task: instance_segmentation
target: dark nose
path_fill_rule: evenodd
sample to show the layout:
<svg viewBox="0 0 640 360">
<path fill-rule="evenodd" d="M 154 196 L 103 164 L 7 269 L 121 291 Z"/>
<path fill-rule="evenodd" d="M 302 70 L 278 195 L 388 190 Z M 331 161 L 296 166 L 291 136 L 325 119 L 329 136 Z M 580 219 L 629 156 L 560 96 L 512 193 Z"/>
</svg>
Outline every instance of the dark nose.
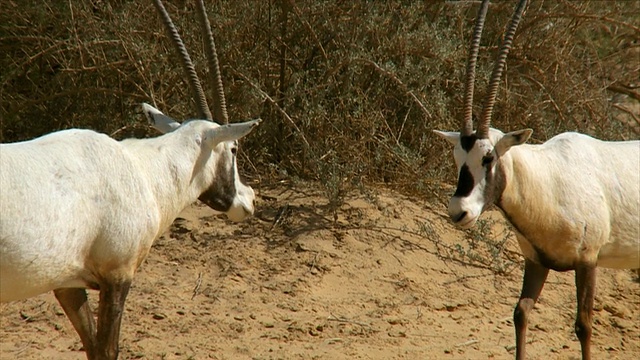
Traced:
<svg viewBox="0 0 640 360">
<path fill-rule="evenodd" d="M 456 215 L 450 215 L 451 218 L 454 223 L 458 223 L 460 221 L 467 215 L 467 211 L 464 211 Z"/>
</svg>

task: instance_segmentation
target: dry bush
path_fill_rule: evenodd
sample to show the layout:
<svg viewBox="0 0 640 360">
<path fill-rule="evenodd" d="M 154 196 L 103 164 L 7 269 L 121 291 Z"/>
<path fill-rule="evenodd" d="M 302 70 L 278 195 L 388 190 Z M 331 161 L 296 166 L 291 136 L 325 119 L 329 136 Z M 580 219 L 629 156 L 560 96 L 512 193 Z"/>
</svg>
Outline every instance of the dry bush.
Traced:
<svg viewBox="0 0 640 360">
<path fill-rule="evenodd" d="M 449 146 L 432 135 L 431 129 L 457 130 L 461 113 L 462 93 L 467 46 L 477 8 L 477 2 L 337 1 L 239 1 L 218 1 L 208 5 L 220 57 L 231 121 L 260 116 L 265 120 L 257 132 L 243 142 L 245 155 L 241 160 L 244 173 L 264 179 L 283 178 L 320 180 L 333 204 L 339 204 L 344 191 L 361 184 L 384 184 L 433 199 L 444 184 L 455 182 Z M 195 114 L 181 70 L 151 2 L 117 0 L 18 2 L 11 0 L 0 2 L 0 71 L 1 127 L 0 140 L 7 142 L 31 138 L 51 131 L 72 127 L 91 128 L 121 137 L 148 134 L 137 105 L 143 101 L 152 102 L 169 115 L 185 119 Z M 494 113 L 493 125 L 508 131 L 531 126 L 535 130 L 532 142 L 541 142 L 562 131 L 575 130 L 606 139 L 638 139 L 638 105 L 640 1 L 532 1 L 517 34 Z M 476 95 L 478 111 L 500 38 L 515 4 L 511 1 L 491 4 L 481 46 Z M 185 39 L 203 79 L 206 71 L 192 1 L 169 1 L 167 6 Z"/>
</svg>

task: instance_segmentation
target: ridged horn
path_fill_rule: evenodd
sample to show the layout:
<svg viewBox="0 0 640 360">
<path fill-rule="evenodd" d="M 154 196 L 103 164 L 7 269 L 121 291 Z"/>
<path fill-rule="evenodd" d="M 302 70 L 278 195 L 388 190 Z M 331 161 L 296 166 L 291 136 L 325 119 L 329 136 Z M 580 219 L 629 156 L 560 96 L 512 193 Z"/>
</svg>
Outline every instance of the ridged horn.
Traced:
<svg viewBox="0 0 640 360">
<path fill-rule="evenodd" d="M 495 104 L 498 88 L 505 65 L 507 56 L 511 48 L 514 36 L 528 0 L 520 0 L 516 8 L 506 32 L 489 82 L 488 90 L 483 107 L 482 115 L 478 124 L 477 135 L 480 138 L 486 138 L 488 137 L 493 108 Z"/>
<path fill-rule="evenodd" d="M 199 117 L 209 120 L 213 119 L 207 103 L 205 95 L 191 59 L 181 38 L 161 0 L 154 0 L 154 4 L 160 15 L 166 30 L 173 43 L 176 50 L 180 56 L 182 61 L 182 66 L 188 78 L 193 98 L 196 103 Z"/>
<path fill-rule="evenodd" d="M 213 36 L 203 0 L 198 0 L 197 12 L 199 20 L 205 39 L 205 50 L 213 88 L 214 114 L 214 120 L 221 122 L 224 124 L 228 124 L 229 122 L 223 85 L 220 71 L 218 57 Z"/>
<path fill-rule="evenodd" d="M 481 36 L 488 8 L 489 0 L 484 0 L 479 8 L 472 39 L 469 49 L 469 55 L 467 61 L 466 78 L 464 100 L 464 109 L 463 120 L 461 126 L 461 135 L 468 136 L 472 134 L 473 130 L 472 111 L 473 113 L 473 100 L 476 66 Z"/>
</svg>

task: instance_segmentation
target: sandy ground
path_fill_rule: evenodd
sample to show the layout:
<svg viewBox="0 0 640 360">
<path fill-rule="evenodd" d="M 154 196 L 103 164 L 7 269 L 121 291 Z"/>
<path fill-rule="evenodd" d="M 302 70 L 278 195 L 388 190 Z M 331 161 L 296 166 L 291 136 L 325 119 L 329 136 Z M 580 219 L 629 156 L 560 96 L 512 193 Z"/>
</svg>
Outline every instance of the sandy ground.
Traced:
<svg viewBox="0 0 640 360">
<path fill-rule="evenodd" d="M 520 291 L 522 261 L 513 237 L 495 211 L 484 215 L 490 228 L 485 235 L 497 242 L 506 239 L 506 248 L 492 255 L 478 235 L 460 232 L 449 225 L 443 205 L 435 206 L 385 190 L 372 190 L 349 197 L 337 213 L 330 210 L 324 197 L 311 187 L 281 185 L 271 189 L 259 189 L 256 217 L 239 224 L 230 223 L 199 204 L 189 208 L 155 244 L 136 277 L 126 305 L 120 342 L 122 359 L 513 359 L 514 341 L 512 311 Z M 24 301 L 0 305 L 0 359 L 85 359 L 80 340 L 51 293 Z M 602 269 L 598 273 L 593 342 L 594 359 L 640 359 L 640 287 L 633 272 Z M 581 347 L 573 332 L 575 293 L 572 273 L 551 273 L 529 324 L 528 351 L 531 359 L 578 359 Z M 94 307 L 97 294 L 91 294 Z"/>
</svg>

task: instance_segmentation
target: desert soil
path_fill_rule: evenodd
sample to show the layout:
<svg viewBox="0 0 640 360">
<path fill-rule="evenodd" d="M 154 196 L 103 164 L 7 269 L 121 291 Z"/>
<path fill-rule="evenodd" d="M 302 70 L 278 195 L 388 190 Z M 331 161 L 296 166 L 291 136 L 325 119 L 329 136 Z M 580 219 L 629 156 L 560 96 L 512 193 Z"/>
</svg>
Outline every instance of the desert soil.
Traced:
<svg viewBox="0 0 640 360">
<path fill-rule="evenodd" d="M 496 241 L 506 238 L 506 248 L 495 254 L 483 250 L 482 241 L 453 228 L 446 217 L 445 206 L 403 196 L 386 189 L 370 189 L 347 197 L 338 211 L 331 210 L 317 187 L 281 184 L 258 190 L 256 216 L 240 224 L 231 223 L 198 203 L 187 209 L 155 244 L 136 276 L 126 304 L 120 341 L 121 359 L 512 359 L 514 347 L 512 312 L 521 288 L 522 264 L 514 238 L 496 211 L 483 215 L 492 229 L 486 233 Z M 51 293 L 27 300 L 0 305 L 0 359 L 85 359 L 80 340 Z M 594 359 L 640 359 L 640 287 L 633 272 L 599 269 L 592 344 Z M 573 272 L 551 273 L 530 321 L 527 350 L 531 359 L 579 359 L 581 349 L 573 330 L 576 303 Z M 91 293 L 92 305 L 96 306 L 96 292 Z"/>
</svg>

